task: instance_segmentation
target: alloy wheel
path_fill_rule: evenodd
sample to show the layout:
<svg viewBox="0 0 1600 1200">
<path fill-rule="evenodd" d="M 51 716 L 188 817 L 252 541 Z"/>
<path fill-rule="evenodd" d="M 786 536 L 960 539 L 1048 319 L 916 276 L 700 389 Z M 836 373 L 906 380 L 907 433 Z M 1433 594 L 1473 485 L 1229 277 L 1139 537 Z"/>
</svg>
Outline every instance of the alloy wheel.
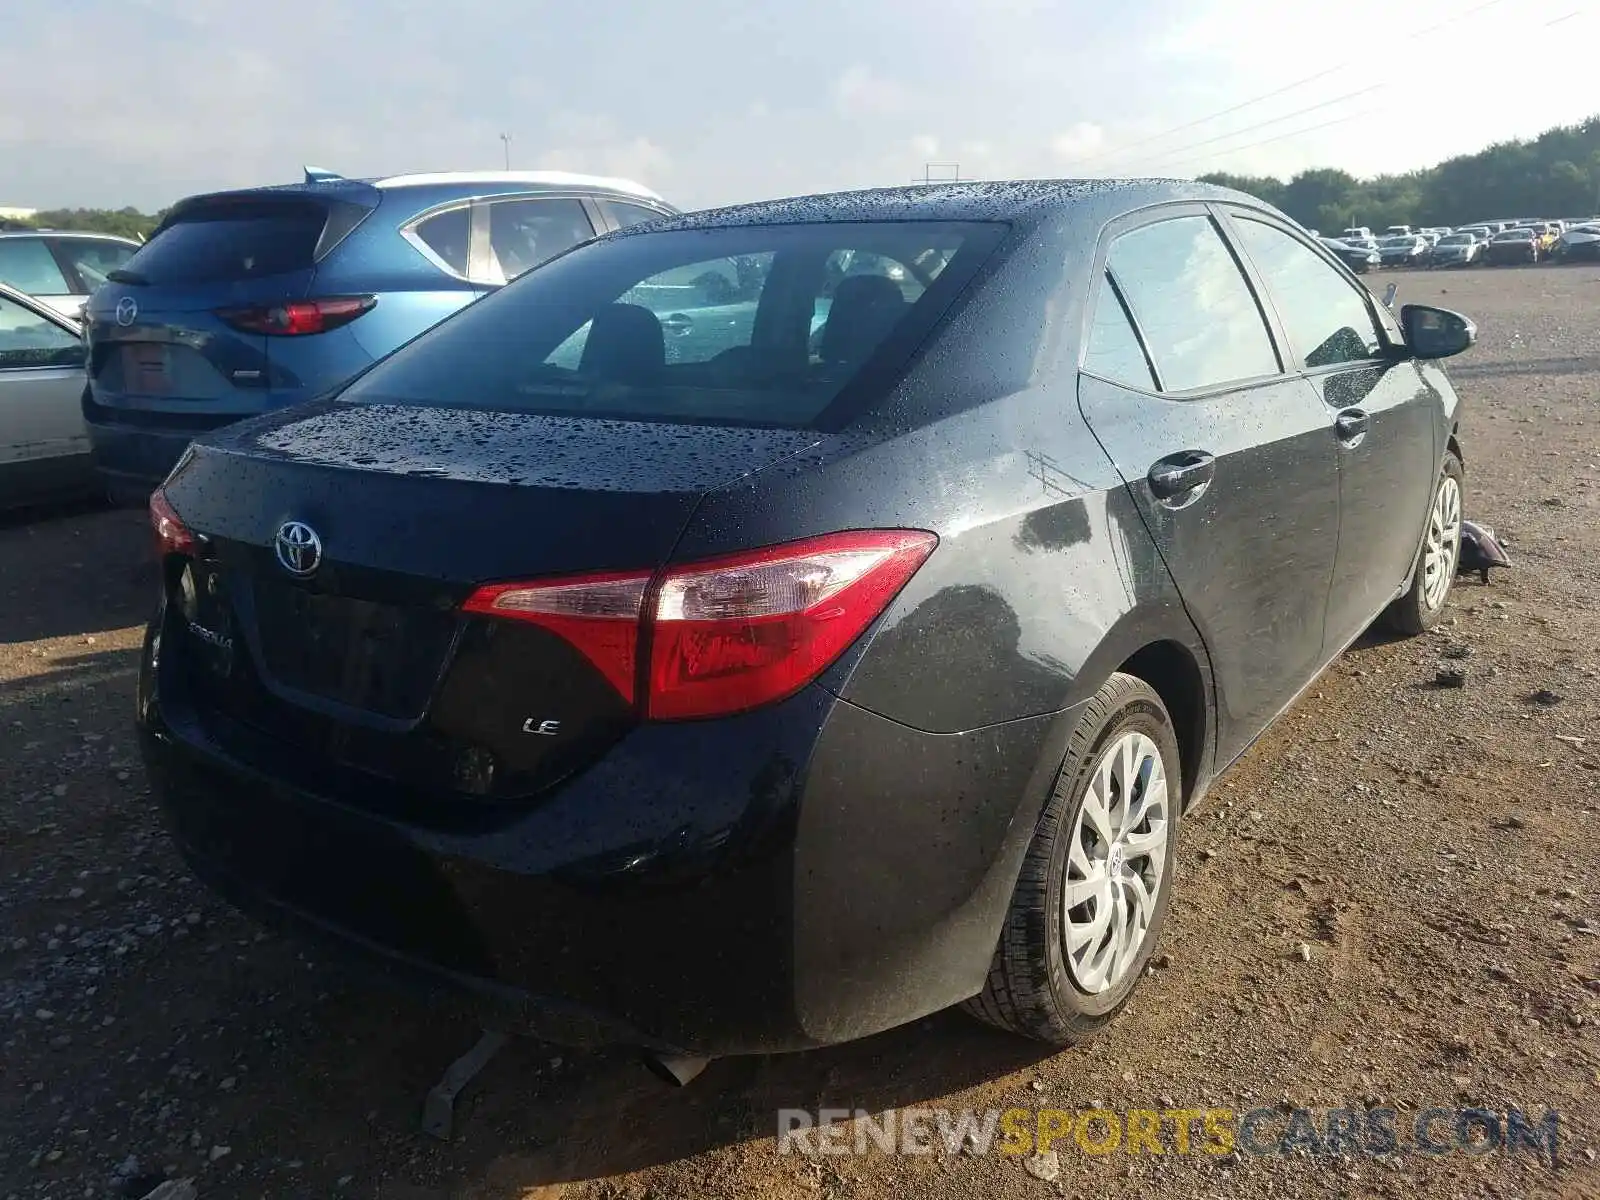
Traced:
<svg viewBox="0 0 1600 1200">
<path fill-rule="evenodd" d="M 1117 738 L 1103 753 L 1092 772 L 1072 832 L 1063 891 L 1062 953 L 1073 982 L 1084 992 L 1098 994 L 1116 987 L 1134 964 L 1156 914 L 1156 903 L 1166 865 L 1169 812 L 1168 776 L 1157 744 L 1144 734 L 1130 731 Z"/>
<path fill-rule="evenodd" d="M 1431 611 L 1443 605 L 1458 564 L 1461 529 L 1461 489 L 1456 479 L 1446 474 L 1441 479 L 1430 515 L 1423 564 L 1423 601 Z"/>
</svg>

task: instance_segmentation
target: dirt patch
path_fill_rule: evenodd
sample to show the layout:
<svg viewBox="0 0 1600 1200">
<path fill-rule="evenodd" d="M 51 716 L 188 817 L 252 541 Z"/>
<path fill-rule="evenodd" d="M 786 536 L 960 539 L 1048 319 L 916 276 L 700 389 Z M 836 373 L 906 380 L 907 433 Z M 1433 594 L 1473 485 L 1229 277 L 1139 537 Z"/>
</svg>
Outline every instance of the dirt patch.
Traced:
<svg viewBox="0 0 1600 1200">
<path fill-rule="evenodd" d="M 1600 270 L 1582 267 L 1403 274 L 1400 298 L 1457 306 L 1480 322 L 1482 344 L 1450 369 L 1467 402 L 1468 514 L 1495 524 L 1519 565 L 1486 587 L 1464 580 L 1443 628 L 1417 641 L 1369 641 L 1348 652 L 1220 784 L 1184 830 L 1173 914 L 1156 968 L 1123 1018 L 1093 1045 L 1052 1055 L 949 1014 L 858 1044 L 805 1055 L 717 1063 L 689 1090 L 666 1091 L 627 1057 L 513 1043 L 462 1100 L 457 1141 L 441 1145 L 416 1132 L 422 1094 L 477 1035 L 469 1016 L 353 975 L 304 946 L 263 932 L 195 884 L 169 849 L 136 765 L 129 720 L 140 625 L 154 593 L 141 517 L 115 512 L 36 513 L 0 524 L 0 1130 L 0 1197 L 142 1195 L 163 1174 L 196 1178 L 201 1197 L 685 1197 L 1464 1195 L 1600 1196 L 1600 848 L 1600 325 Z M 1051 1165 L 991 1155 L 801 1157 L 775 1153 L 778 1108 L 1254 1108 L 1397 1107 L 1403 1123 L 1428 1106 L 1561 1111 L 1560 1167 L 1522 1154 L 1362 1157 L 1086 1154 L 1066 1142 Z M 1445 667 L 1465 671 L 1464 687 L 1434 686 Z"/>
</svg>

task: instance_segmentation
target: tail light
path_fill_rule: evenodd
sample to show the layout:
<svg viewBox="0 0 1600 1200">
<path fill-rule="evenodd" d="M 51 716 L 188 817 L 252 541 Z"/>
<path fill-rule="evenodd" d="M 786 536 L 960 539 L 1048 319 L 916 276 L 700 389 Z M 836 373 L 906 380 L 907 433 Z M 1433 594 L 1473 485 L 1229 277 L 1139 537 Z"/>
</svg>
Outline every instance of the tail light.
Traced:
<svg viewBox="0 0 1600 1200">
<path fill-rule="evenodd" d="M 195 538 L 170 503 L 163 490 L 159 488 L 152 493 L 149 502 L 149 513 L 155 536 L 158 556 L 163 558 L 170 554 L 193 554 L 195 547 Z"/>
<path fill-rule="evenodd" d="M 823 672 L 878 617 L 933 550 L 937 536 L 918 530 L 878 530 L 838 533 L 664 569 L 655 573 L 611 574 L 485 586 L 468 598 L 465 611 L 536 624 L 557 634 L 586 656 L 630 704 L 641 698 L 645 717 L 663 720 L 729 715 L 790 696 Z"/>
<path fill-rule="evenodd" d="M 232 327 L 241 331 L 276 336 L 294 336 L 322 333 L 350 323 L 374 307 L 377 302 L 376 296 L 366 295 L 291 301 L 275 305 L 234 307 L 217 310 L 217 316 Z"/>
</svg>

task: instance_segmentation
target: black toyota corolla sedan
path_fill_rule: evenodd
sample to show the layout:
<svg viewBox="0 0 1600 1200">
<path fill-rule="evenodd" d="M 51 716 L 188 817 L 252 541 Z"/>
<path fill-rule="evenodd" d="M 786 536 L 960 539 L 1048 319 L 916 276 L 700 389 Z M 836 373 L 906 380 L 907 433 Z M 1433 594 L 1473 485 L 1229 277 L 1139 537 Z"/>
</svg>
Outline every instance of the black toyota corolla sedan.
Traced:
<svg viewBox="0 0 1600 1200">
<path fill-rule="evenodd" d="M 137 716 L 151 780 L 193 870 L 236 902 L 503 1001 L 520 1025 L 558 1040 L 699 1056 L 794 1049 L 853 1039 L 961 1002 L 997 1025 L 1059 1045 L 1090 1035 L 1128 1000 L 1170 907 L 1178 826 L 1215 778 L 1375 618 L 1414 633 L 1438 620 L 1456 572 L 1463 499 L 1458 399 L 1436 361 L 1472 344 L 1473 325 L 1450 311 L 1412 305 L 1394 319 L 1313 236 L 1248 196 L 1192 183 L 1089 181 L 936 186 L 781 200 L 651 222 L 573 250 L 450 318 L 326 399 L 212 434 L 195 444 L 152 500 L 165 589 L 145 646 Z"/>
</svg>

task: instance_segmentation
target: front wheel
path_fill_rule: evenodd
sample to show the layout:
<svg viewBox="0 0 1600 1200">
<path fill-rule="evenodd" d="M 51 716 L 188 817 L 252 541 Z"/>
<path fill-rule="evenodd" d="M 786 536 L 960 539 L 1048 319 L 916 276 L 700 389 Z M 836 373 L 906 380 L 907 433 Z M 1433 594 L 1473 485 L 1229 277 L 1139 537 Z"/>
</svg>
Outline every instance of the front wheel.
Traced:
<svg viewBox="0 0 1600 1200">
<path fill-rule="evenodd" d="M 1171 720 L 1159 695 L 1140 678 L 1116 673 L 1084 708 L 1051 796 L 1040 817 L 1018 881 L 984 990 L 966 1005 L 969 1012 L 991 1024 L 1059 1047 L 1081 1042 L 1109 1022 L 1129 999 L 1156 945 L 1167 912 L 1182 791 L 1180 761 Z"/>
<path fill-rule="evenodd" d="M 1429 510 L 1423 542 L 1408 590 L 1385 611 L 1385 621 L 1393 630 L 1408 635 L 1419 634 L 1431 628 L 1441 617 L 1454 582 L 1459 562 L 1464 490 L 1464 473 L 1461 461 L 1452 453 L 1447 453 Z"/>
</svg>

